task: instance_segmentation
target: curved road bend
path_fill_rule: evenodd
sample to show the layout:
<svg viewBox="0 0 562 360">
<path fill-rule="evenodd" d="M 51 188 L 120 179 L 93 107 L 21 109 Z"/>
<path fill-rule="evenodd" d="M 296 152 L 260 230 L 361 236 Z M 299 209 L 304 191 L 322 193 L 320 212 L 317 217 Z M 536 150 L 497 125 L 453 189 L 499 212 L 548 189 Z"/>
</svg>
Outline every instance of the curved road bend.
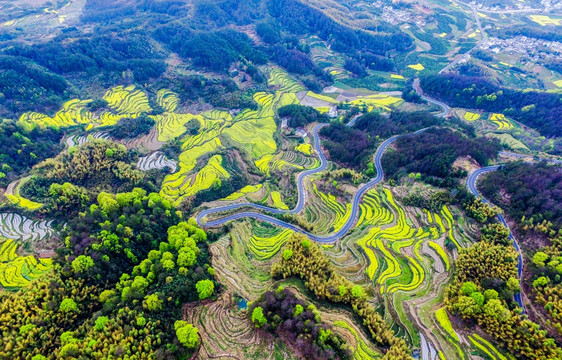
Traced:
<svg viewBox="0 0 562 360">
<path fill-rule="evenodd" d="M 420 97 L 424 100 L 428 102 L 436 105 L 442 108 L 443 110 L 442 112 L 436 115 L 437 116 L 444 117 L 448 117 L 451 113 L 451 108 L 446 104 L 438 100 L 429 97 L 425 95 L 424 94 L 422 88 L 421 90 L 420 82 L 419 78 L 415 78 L 412 85 L 413 88 Z"/>
<path fill-rule="evenodd" d="M 197 215 L 196 220 L 199 225 L 205 227 L 216 227 L 233 220 L 249 217 L 264 221 L 305 234 L 314 241 L 321 243 L 333 243 L 350 231 L 354 224 L 359 211 L 359 204 L 363 195 L 370 189 L 382 181 L 384 176 L 381 161 L 383 155 L 387 147 L 403 135 L 397 135 L 390 138 L 383 142 L 378 148 L 374 156 L 374 164 L 377 172 L 377 176 L 359 188 L 352 199 L 351 213 L 343 227 L 336 232 L 332 234 L 324 236 L 320 236 L 309 233 L 295 225 L 286 222 L 275 217 L 252 211 L 247 211 L 230 215 L 219 219 L 203 223 L 203 219 L 208 215 L 226 211 L 234 210 L 245 207 L 266 211 L 276 214 L 292 214 L 299 213 L 303 209 L 305 201 L 304 177 L 323 171 L 327 165 L 327 161 L 320 147 L 320 142 L 318 131 L 328 124 L 318 124 L 313 129 L 314 145 L 322 164 L 319 167 L 300 173 L 297 178 L 298 198 L 297 204 L 295 208 L 291 210 L 283 210 L 252 203 L 238 203 L 204 210 Z M 414 134 L 421 133 L 427 129 L 422 129 L 414 132 Z"/>
<path fill-rule="evenodd" d="M 485 167 L 474 171 L 468 176 L 466 184 L 468 189 L 471 193 L 477 197 L 481 198 L 484 203 L 489 203 L 485 198 L 481 196 L 476 187 L 476 183 L 479 176 L 487 172 L 495 171 L 499 169 L 503 165 L 495 165 L 493 166 Z M 509 231 L 509 238 L 512 242 L 514 247 L 518 253 L 518 264 L 517 266 L 518 276 L 521 284 L 523 265 L 523 260 L 520 248 L 508 225 L 505 220 L 504 216 L 500 213 L 497 218 Z M 514 299 L 519 305 L 525 314 L 521 293 L 514 294 Z"/>
</svg>

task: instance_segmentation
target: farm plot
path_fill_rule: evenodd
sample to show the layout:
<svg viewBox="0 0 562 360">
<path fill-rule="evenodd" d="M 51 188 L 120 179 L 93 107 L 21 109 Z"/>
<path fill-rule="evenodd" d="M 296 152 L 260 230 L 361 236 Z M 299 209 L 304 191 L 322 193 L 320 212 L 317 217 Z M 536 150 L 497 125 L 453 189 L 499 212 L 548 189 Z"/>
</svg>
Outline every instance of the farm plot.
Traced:
<svg viewBox="0 0 562 360">
<path fill-rule="evenodd" d="M 162 107 L 166 112 L 174 112 L 177 108 L 179 101 L 177 94 L 167 89 L 162 89 L 157 92 L 157 98 L 156 100 L 158 105 Z"/>
<path fill-rule="evenodd" d="M 107 91 L 103 98 L 103 99 L 107 101 L 109 106 L 115 110 L 118 114 L 137 115 L 150 112 L 152 110 L 149 104 L 148 97 L 143 91 L 136 89 L 134 85 L 125 86 L 117 86 Z"/>
<path fill-rule="evenodd" d="M 479 119 L 480 119 L 480 114 L 476 113 L 471 113 L 473 112 L 466 111 L 463 116 L 464 119 L 468 121 L 475 121 Z"/>
<path fill-rule="evenodd" d="M 63 108 L 56 113 L 53 117 L 43 114 L 35 112 L 27 112 L 22 114 L 19 119 L 19 123 L 29 130 L 37 127 L 42 128 L 60 128 L 83 124 L 89 124 L 95 122 L 92 114 L 87 110 L 87 106 L 92 100 L 84 100 L 74 99 L 68 101 L 63 104 Z"/>
<path fill-rule="evenodd" d="M 23 184 L 30 179 L 29 178 L 24 178 L 15 181 L 9 184 L 6 190 L 5 195 L 9 202 L 17 206 L 26 210 L 32 211 L 40 209 L 43 205 L 43 204 L 35 202 L 31 200 L 24 198 L 20 195 L 20 189 Z"/>
<path fill-rule="evenodd" d="M 258 260 L 251 249 L 249 240 L 252 236 L 263 237 L 272 237 L 279 233 L 273 232 L 269 232 L 260 231 L 260 225 L 253 225 L 250 221 L 235 222 L 231 231 L 228 237 L 223 237 L 216 242 L 210 245 L 210 250 L 212 254 L 212 266 L 216 271 L 217 277 L 229 290 L 245 299 L 249 302 L 254 301 L 272 286 L 273 282 L 271 279 L 270 270 L 274 258 Z M 256 251 L 256 254 L 264 254 L 271 253 L 274 251 L 265 248 L 260 251 Z M 269 244 L 275 244 L 271 240 Z M 276 247 L 272 245 L 271 249 Z"/>
<path fill-rule="evenodd" d="M 163 153 L 157 151 L 149 155 L 142 157 L 140 157 L 137 163 L 137 168 L 143 171 L 148 171 L 154 169 L 160 169 L 169 168 L 172 173 L 176 172 L 177 167 L 177 163 L 173 160 L 168 160 Z"/>
<path fill-rule="evenodd" d="M 213 155 L 206 165 L 195 175 L 185 178 L 180 178 L 181 182 L 176 188 L 168 184 L 168 194 L 181 193 L 180 201 L 182 197 L 188 197 L 194 195 L 200 191 L 209 189 L 213 186 L 220 186 L 222 180 L 230 177 L 229 173 L 222 167 L 222 156 L 218 155 Z M 176 204 L 180 203 L 176 199 Z M 164 192 L 164 187 L 161 191 Z"/>
<path fill-rule="evenodd" d="M 0 285 L 5 288 L 15 289 L 27 286 L 29 282 L 41 276 L 52 268 L 52 263 L 51 259 L 38 259 L 33 256 L 20 256 L 16 254 L 17 244 L 11 239 L 0 239 Z"/>
<path fill-rule="evenodd" d="M 95 116 L 89 111 L 88 106 L 92 101 L 91 99 L 82 100 L 78 99 L 73 99 L 64 103 L 62 108 L 52 117 L 41 113 L 33 112 L 27 112 L 22 114 L 18 121 L 22 126 L 29 130 L 37 127 L 42 128 L 61 128 L 79 125 L 87 125 L 88 130 L 96 126 L 111 126 L 116 124 L 120 120 L 126 117 L 134 118 L 140 115 L 151 111 L 147 96 L 143 91 L 136 89 L 134 84 L 126 87 L 120 86 L 115 87 L 107 91 L 103 98 L 108 104 L 112 111 L 105 111 Z"/>
<path fill-rule="evenodd" d="M 204 155 L 213 152 L 223 146 L 217 137 L 214 141 L 210 141 L 200 146 L 195 147 L 182 153 L 179 158 L 179 162 L 180 168 L 178 172 L 174 174 L 166 176 L 162 184 L 161 195 L 177 200 L 177 199 L 181 199 L 182 196 L 186 196 L 184 192 L 188 178 L 189 174 L 195 167 L 199 158 Z"/>
<path fill-rule="evenodd" d="M 259 184 L 255 185 L 249 185 L 234 193 L 225 198 L 224 198 L 220 200 L 229 201 L 233 201 L 243 197 L 249 194 L 252 194 L 258 192 L 263 186 L 262 184 Z"/>
<path fill-rule="evenodd" d="M 109 133 L 103 132 L 93 132 L 93 133 L 86 135 L 79 136 L 75 135 L 73 135 L 67 138 L 65 142 L 68 147 L 79 146 L 83 145 L 84 144 L 93 139 L 108 139 L 110 138 Z"/>
<path fill-rule="evenodd" d="M 259 236 L 256 234 L 252 236 L 249 240 L 248 246 L 255 258 L 259 260 L 267 260 L 273 257 L 280 249 L 285 243 L 289 237 L 293 234 L 293 231 L 286 229 L 284 230 L 279 230 L 275 231 L 272 235 L 268 236 Z"/>
<path fill-rule="evenodd" d="M 390 190 L 384 189 L 381 191 L 371 190 L 365 196 L 363 201 L 360 205 L 360 212 L 357 227 L 367 227 L 368 231 L 364 232 L 362 236 L 357 238 L 356 243 L 365 254 L 368 261 L 366 273 L 380 288 L 380 293 L 387 293 L 392 294 L 398 291 L 415 291 L 420 288 L 427 274 L 433 271 L 427 264 L 428 259 L 435 263 L 435 271 L 441 273 L 450 269 L 450 263 L 448 255 L 441 245 L 443 240 L 433 240 L 446 236 L 449 241 L 460 247 L 453 230 L 453 216 L 445 206 L 440 215 L 426 211 L 427 222 L 436 226 L 415 229 L 402 208 L 396 203 Z"/>
<path fill-rule="evenodd" d="M 495 360 L 507 360 L 516 359 L 510 355 L 505 355 L 500 352 L 489 342 L 477 334 L 473 334 L 472 336 L 468 335 L 468 338 L 473 345 L 483 353 L 487 355 L 490 359 Z"/>
<path fill-rule="evenodd" d="M 163 113 L 163 114 L 152 116 L 151 117 L 156 123 L 156 127 L 158 131 L 158 140 L 164 142 L 170 141 L 184 134 L 187 130 L 185 126 L 188 122 L 194 119 L 201 121 L 200 116 L 189 114 Z"/>
<path fill-rule="evenodd" d="M 420 63 L 416 63 L 418 64 L 414 64 L 408 65 L 408 68 L 418 71 L 421 71 L 425 69 L 425 67 Z"/>
<path fill-rule="evenodd" d="M 355 343 L 355 348 L 353 352 L 353 359 L 358 360 L 362 360 L 379 359 L 382 355 L 376 351 L 362 336 L 360 336 L 358 331 L 352 327 L 346 322 L 341 320 L 338 320 L 333 323 L 334 327 L 344 329 L 352 335 L 354 339 Z"/>
<path fill-rule="evenodd" d="M 500 130 L 508 130 L 513 128 L 513 125 L 510 120 L 506 118 L 503 114 L 494 113 L 490 115 L 490 121 L 496 125 L 497 125 L 499 131 Z"/>
<path fill-rule="evenodd" d="M 304 214 L 305 220 L 313 225 L 315 234 L 325 234 L 335 232 L 342 228 L 349 217 L 351 212 L 351 204 L 344 205 L 339 202 L 334 195 L 324 193 L 318 190 L 316 184 L 312 183 L 312 190 L 309 194 L 308 203 Z"/>
<path fill-rule="evenodd" d="M 297 359 L 292 353 L 280 340 L 272 341 L 270 337 L 266 337 L 254 330 L 254 326 L 248 318 L 246 311 L 236 310 L 233 299 L 229 293 L 223 293 L 219 299 L 210 303 L 193 306 L 186 306 L 182 314 L 185 320 L 197 326 L 201 340 L 201 346 L 197 358 L 203 360 L 207 359 L 226 358 L 240 359 L 244 358 L 275 359 Z"/>
<path fill-rule="evenodd" d="M 284 72 L 279 70 L 272 70 L 269 84 L 278 87 L 278 91 L 274 95 L 261 92 L 254 94 L 254 101 L 259 105 L 257 110 L 243 110 L 233 117 L 229 112 L 213 110 L 196 115 L 167 113 L 155 117 L 159 133 L 159 140 L 165 140 L 175 138 L 186 133 L 185 124 L 192 119 L 199 120 L 200 128 L 198 134 L 188 134 L 182 140 L 182 153 L 179 158 L 179 172 L 165 177 L 160 195 L 166 196 L 177 204 L 183 199 L 210 187 L 208 176 L 204 186 L 197 186 L 191 185 L 192 171 L 196 167 L 198 159 L 202 156 L 220 149 L 225 142 L 225 147 L 238 149 L 264 173 L 269 176 L 272 168 L 282 172 L 285 167 L 304 168 L 299 165 L 293 165 L 282 159 L 280 155 L 274 158 L 278 146 L 273 136 L 278 129 L 274 119 L 275 109 L 282 106 L 299 103 L 294 91 L 301 91 L 302 87 Z M 169 91 L 159 93 L 160 103 L 172 109 L 177 100 Z M 216 179 L 227 178 L 224 171 L 214 172 Z"/>
<path fill-rule="evenodd" d="M 261 172 L 269 177 L 271 173 L 271 170 L 275 170 L 279 172 L 283 172 L 283 169 L 289 167 L 295 168 L 299 170 L 303 170 L 305 168 L 302 166 L 297 164 L 293 164 L 282 159 L 283 154 L 279 154 L 274 156 L 272 155 L 265 155 L 260 159 L 255 161 L 255 165 Z"/>
<path fill-rule="evenodd" d="M 280 209 L 284 210 L 288 210 L 289 209 L 287 205 L 282 201 L 280 192 L 276 191 L 272 191 L 270 194 L 271 200 L 273 204 L 274 207 Z"/>
<path fill-rule="evenodd" d="M 300 144 L 295 147 L 295 150 L 308 156 L 312 155 L 313 153 L 313 148 L 311 144 Z"/>
<path fill-rule="evenodd" d="M 382 109 L 387 111 L 391 111 L 392 109 L 397 107 L 404 102 L 400 97 L 396 97 L 382 94 L 371 95 L 362 97 L 358 97 L 357 99 L 350 102 L 351 105 L 356 106 L 362 107 L 366 107 L 368 111 L 372 111 L 376 108 Z"/>
<path fill-rule="evenodd" d="M 2 213 L 0 216 L 0 235 L 6 238 L 16 240 L 23 242 L 32 241 L 38 241 L 50 237 L 54 235 L 54 231 L 51 227 L 51 221 L 35 221 L 15 213 Z"/>
<path fill-rule="evenodd" d="M 281 92 L 292 93 L 297 93 L 302 91 L 306 91 L 306 89 L 296 81 L 292 78 L 291 78 L 289 74 L 282 70 L 278 69 L 273 69 L 270 74 L 270 78 L 268 80 L 269 85 L 276 86 L 280 87 L 277 90 Z"/>
</svg>

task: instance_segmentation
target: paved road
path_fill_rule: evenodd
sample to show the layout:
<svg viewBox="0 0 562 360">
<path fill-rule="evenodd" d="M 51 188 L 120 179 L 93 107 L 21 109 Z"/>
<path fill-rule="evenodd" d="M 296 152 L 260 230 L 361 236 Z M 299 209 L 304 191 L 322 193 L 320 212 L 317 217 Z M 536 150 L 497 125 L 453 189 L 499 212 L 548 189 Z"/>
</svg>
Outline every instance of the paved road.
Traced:
<svg viewBox="0 0 562 360">
<path fill-rule="evenodd" d="M 440 113 L 436 115 L 442 117 L 447 117 L 449 116 L 451 112 L 451 108 L 446 104 L 440 101 L 424 95 L 422 88 L 421 90 L 420 82 L 419 78 L 415 78 L 412 85 L 413 88 L 420 97 L 426 101 L 434 104 L 442 108 L 444 110 Z"/>
<path fill-rule="evenodd" d="M 485 198 L 481 196 L 476 187 L 476 183 L 479 176 L 485 173 L 498 170 L 503 165 L 496 165 L 482 168 L 474 171 L 468 176 L 466 184 L 469 191 L 474 195 L 481 198 L 483 202 L 488 203 L 488 202 Z M 523 265 L 523 260 L 520 248 L 508 225 L 505 220 L 504 216 L 500 213 L 497 217 L 500 222 L 509 230 L 509 238 L 512 242 L 514 247 L 518 253 L 518 263 L 517 267 L 519 280 L 521 282 L 522 277 Z M 525 314 L 521 293 L 519 293 L 514 295 L 514 299 L 519 305 Z"/>
<path fill-rule="evenodd" d="M 348 122 L 347 126 L 349 127 L 353 127 L 355 124 L 357 120 L 362 114 L 357 114 Z"/>
<path fill-rule="evenodd" d="M 239 203 L 208 209 L 199 213 L 196 218 L 199 225 L 205 227 L 214 227 L 222 225 L 233 220 L 250 217 L 257 219 L 301 233 L 305 234 L 311 239 L 320 243 L 333 243 L 349 232 L 352 228 L 359 212 L 359 204 L 363 195 L 370 189 L 381 182 L 384 176 L 381 161 L 383 155 L 387 147 L 403 135 L 393 136 L 382 143 L 378 148 L 374 156 L 374 163 L 377 173 L 376 177 L 360 187 L 353 197 L 350 216 L 342 228 L 332 234 L 324 236 L 320 236 L 307 232 L 295 225 L 279 219 L 273 216 L 267 215 L 253 211 L 246 211 L 234 214 L 216 220 L 205 222 L 204 218 L 209 215 L 221 212 L 235 210 L 243 208 L 249 208 L 266 211 L 275 214 L 295 214 L 301 212 L 304 206 L 306 194 L 304 188 L 304 178 L 308 176 L 324 170 L 327 165 L 327 161 L 321 150 L 318 132 L 323 127 L 328 124 L 318 124 L 313 129 L 314 146 L 321 162 L 319 167 L 300 173 L 297 179 L 298 199 L 296 207 L 291 210 L 283 210 L 251 203 Z M 413 134 L 425 131 L 427 129 L 421 129 Z"/>
<path fill-rule="evenodd" d="M 480 18 L 478 14 L 477 9 L 475 6 L 458 1 L 456 2 L 470 8 L 472 11 L 474 16 L 474 20 L 480 32 L 481 38 L 476 44 L 473 48 L 469 49 L 466 53 L 460 55 L 451 62 L 449 64 L 439 71 L 439 74 L 446 72 L 462 61 L 468 61 L 470 58 L 470 54 L 482 44 L 488 40 L 487 34 L 485 32 L 481 24 Z"/>
</svg>

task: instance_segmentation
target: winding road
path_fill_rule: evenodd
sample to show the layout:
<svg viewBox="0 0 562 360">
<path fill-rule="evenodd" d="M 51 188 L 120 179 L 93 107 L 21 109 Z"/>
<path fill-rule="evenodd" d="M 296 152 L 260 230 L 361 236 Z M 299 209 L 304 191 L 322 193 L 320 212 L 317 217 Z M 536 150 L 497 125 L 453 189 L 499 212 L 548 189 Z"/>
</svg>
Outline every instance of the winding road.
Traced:
<svg viewBox="0 0 562 360">
<path fill-rule="evenodd" d="M 424 95 L 422 88 L 421 90 L 420 82 L 419 78 L 415 78 L 412 85 L 413 88 L 420 97 L 424 100 L 428 102 L 438 106 L 442 108 L 444 110 L 440 113 L 435 115 L 437 116 L 444 117 L 448 117 L 451 113 L 451 108 L 446 104 L 440 101 Z"/>
<path fill-rule="evenodd" d="M 486 167 L 473 171 L 468 177 L 466 183 L 468 189 L 471 193 L 477 197 L 481 198 L 484 203 L 490 203 L 481 195 L 477 189 L 476 184 L 479 176 L 485 173 L 495 171 L 502 167 L 502 165 L 495 165 Z M 509 238 L 512 242 L 514 247 L 518 253 L 518 263 L 517 267 L 518 275 L 520 283 L 521 283 L 523 268 L 523 260 L 520 248 L 518 243 L 516 239 L 513 235 L 503 215 L 499 214 L 497 218 L 509 231 Z M 521 292 L 514 295 L 514 299 L 519 305 L 525 313 Z"/>
<path fill-rule="evenodd" d="M 319 236 L 308 232 L 295 225 L 279 219 L 273 216 L 267 215 L 253 211 L 246 211 L 234 214 L 216 220 L 205 222 L 204 218 L 209 215 L 227 211 L 236 210 L 242 208 L 249 208 L 266 211 L 275 214 L 296 214 L 303 210 L 306 199 L 306 193 L 304 187 L 304 179 L 308 176 L 315 174 L 322 171 L 326 168 L 328 163 L 326 158 L 321 149 L 318 131 L 329 124 L 317 124 L 313 129 L 314 146 L 321 162 L 319 167 L 300 173 L 297 178 L 298 200 L 294 209 L 290 210 L 283 210 L 252 203 L 238 203 L 204 210 L 199 213 L 196 218 L 198 224 L 203 227 L 214 227 L 222 225 L 230 221 L 249 217 L 264 221 L 279 226 L 307 235 L 312 240 L 321 243 L 333 243 L 349 232 L 352 228 L 359 212 L 359 204 L 363 195 L 370 189 L 381 182 L 384 176 L 381 161 L 383 155 L 388 146 L 404 135 L 397 135 L 390 138 L 383 142 L 378 148 L 374 156 L 374 164 L 377 172 L 377 176 L 365 184 L 361 186 L 355 194 L 352 201 L 351 212 L 345 224 L 336 232 L 332 234 L 324 236 Z M 414 134 L 425 131 L 427 129 L 422 129 L 415 132 Z"/>
</svg>

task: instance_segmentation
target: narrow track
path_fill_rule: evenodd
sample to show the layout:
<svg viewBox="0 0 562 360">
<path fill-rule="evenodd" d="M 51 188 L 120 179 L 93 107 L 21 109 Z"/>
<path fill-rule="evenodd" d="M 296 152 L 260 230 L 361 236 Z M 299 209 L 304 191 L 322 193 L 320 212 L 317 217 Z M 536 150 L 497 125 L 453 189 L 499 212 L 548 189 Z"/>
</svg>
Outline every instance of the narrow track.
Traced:
<svg viewBox="0 0 562 360">
<path fill-rule="evenodd" d="M 321 150 L 320 141 L 318 133 L 321 128 L 328 124 L 318 124 L 313 129 L 314 146 L 321 162 L 319 167 L 300 173 L 297 178 L 298 198 L 297 204 L 293 210 L 284 210 L 251 203 L 240 203 L 223 206 L 204 210 L 197 215 L 196 219 L 198 224 L 203 227 L 214 227 L 222 225 L 230 221 L 249 217 L 260 220 L 304 234 L 314 241 L 321 243 L 333 243 L 348 233 L 352 228 L 359 212 L 359 204 L 363 195 L 370 189 L 381 182 L 383 180 L 384 174 L 381 163 L 382 156 L 387 148 L 391 144 L 404 135 L 397 135 L 390 138 L 383 142 L 378 148 L 374 156 L 374 164 L 377 172 L 377 176 L 359 188 L 352 199 L 351 213 L 348 219 L 341 229 L 334 233 L 326 236 L 319 236 L 308 232 L 293 224 L 288 223 L 273 216 L 267 215 L 253 211 L 246 211 L 227 216 L 213 221 L 205 222 L 204 218 L 209 215 L 221 212 L 236 210 L 242 208 L 252 208 L 258 210 L 267 211 L 273 214 L 296 214 L 303 210 L 305 202 L 305 198 L 304 179 L 308 176 L 315 174 L 324 170 L 327 166 L 327 159 Z M 427 129 L 422 129 L 415 132 L 414 134 L 425 131 Z"/>
<path fill-rule="evenodd" d="M 485 167 L 474 171 L 468 176 L 466 184 L 468 189 L 471 193 L 477 197 L 481 198 L 484 203 L 489 203 L 478 191 L 476 185 L 479 176 L 485 173 L 495 171 L 499 169 L 503 165 L 495 165 L 493 166 Z M 517 267 L 519 280 L 521 286 L 522 273 L 523 271 L 523 261 L 522 252 L 516 239 L 513 235 L 503 215 L 499 214 L 497 218 L 503 226 L 509 230 L 509 238 L 512 242 L 515 249 L 518 253 L 518 263 Z M 514 295 L 514 299 L 519 305 L 525 314 L 525 309 L 523 304 L 521 292 Z"/>
</svg>

